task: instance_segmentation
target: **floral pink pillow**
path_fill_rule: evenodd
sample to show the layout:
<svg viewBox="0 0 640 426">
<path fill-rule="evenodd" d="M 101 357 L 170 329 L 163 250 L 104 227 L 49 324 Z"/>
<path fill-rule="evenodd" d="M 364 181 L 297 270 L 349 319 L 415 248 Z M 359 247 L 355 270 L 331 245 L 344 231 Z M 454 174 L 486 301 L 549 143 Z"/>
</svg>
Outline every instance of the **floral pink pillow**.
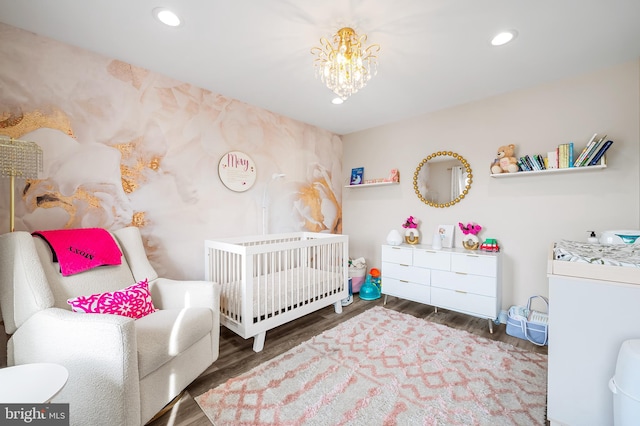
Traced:
<svg viewBox="0 0 640 426">
<path fill-rule="evenodd" d="M 109 292 L 87 296 L 80 296 L 66 300 L 74 312 L 91 313 L 104 313 L 125 316 L 138 319 L 156 311 L 152 301 L 147 279 L 146 279 L 124 289 L 113 292 Z"/>
</svg>

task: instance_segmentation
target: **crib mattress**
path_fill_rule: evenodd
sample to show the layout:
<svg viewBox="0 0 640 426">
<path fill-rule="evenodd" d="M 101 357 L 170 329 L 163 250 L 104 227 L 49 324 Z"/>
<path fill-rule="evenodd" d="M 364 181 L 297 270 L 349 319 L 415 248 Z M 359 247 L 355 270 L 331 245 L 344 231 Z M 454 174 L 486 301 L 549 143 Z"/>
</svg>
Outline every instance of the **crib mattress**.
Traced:
<svg viewBox="0 0 640 426">
<path fill-rule="evenodd" d="M 336 272 L 325 271 L 309 267 L 299 267 L 259 276 L 253 278 L 253 322 L 266 318 L 294 309 L 298 306 L 335 294 L 343 289 L 343 275 Z M 240 303 L 236 303 L 236 297 L 241 297 L 241 282 L 237 281 L 222 284 L 221 299 L 221 306 L 227 315 L 240 318 Z"/>
<path fill-rule="evenodd" d="M 574 241 L 562 240 L 554 245 L 554 259 L 561 261 L 589 263 L 591 264 L 640 268 L 640 246 L 633 244 L 610 244 L 588 243 Z"/>
</svg>

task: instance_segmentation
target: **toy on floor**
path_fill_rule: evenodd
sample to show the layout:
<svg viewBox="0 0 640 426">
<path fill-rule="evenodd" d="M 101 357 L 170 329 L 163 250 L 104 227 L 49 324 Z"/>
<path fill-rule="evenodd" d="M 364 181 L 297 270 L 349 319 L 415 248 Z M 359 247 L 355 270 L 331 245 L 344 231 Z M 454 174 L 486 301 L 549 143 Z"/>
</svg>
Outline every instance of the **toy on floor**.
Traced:
<svg viewBox="0 0 640 426">
<path fill-rule="evenodd" d="M 381 295 L 380 289 L 372 282 L 371 274 L 367 274 L 365 282 L 360 289 L 359 295 L 362 300 L 367 300 L 367 301 L 379 299 Z"/>
<path fill-rule="evenodd" d="M 381 289 L 381 274 L 380 270 L 376 268 L 372 268 L 370 271 L 371 279 L 372 284 L 374 284 L 380 291 Z"/>
</svg>

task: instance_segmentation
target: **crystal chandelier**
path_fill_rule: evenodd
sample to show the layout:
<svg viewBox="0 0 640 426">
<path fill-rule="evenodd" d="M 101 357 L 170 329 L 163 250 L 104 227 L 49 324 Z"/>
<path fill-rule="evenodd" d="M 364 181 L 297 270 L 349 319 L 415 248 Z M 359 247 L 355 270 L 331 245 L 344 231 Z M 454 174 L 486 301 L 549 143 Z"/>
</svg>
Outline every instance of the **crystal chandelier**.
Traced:
<svg viewBox="0 0 640 426">
<path fill-rule="evenodd" d="M 381 49 L 379 45 L 373 44 L 363 49 L 363 45 L 368 37 L 364 35 L 358 36 L 352 28 L 345 27 L 339 30 L 333 37 L 333 45 L 324 37 L 320 39 L 321 46 L 312 48 L 311 53 L 317 56 L 314 62 L 316 74 L 326 86 L 344 100 L 365 86 L 370 79 L 377 73 L 376 53 Z"/>
</svg>

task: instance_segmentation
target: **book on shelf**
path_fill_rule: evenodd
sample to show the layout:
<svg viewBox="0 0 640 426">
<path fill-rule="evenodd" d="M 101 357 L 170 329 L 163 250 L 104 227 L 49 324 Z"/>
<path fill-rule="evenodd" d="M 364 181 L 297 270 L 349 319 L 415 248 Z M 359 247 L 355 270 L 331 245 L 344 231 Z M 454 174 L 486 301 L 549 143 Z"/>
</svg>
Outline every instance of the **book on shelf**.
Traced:
<svg viewBox="0 0 640 426">
<path fill-rule="evenodd" d="M 524 157 L 520 157 L 517 161 L 519 167 L 521 171 L 530 171 L 530 169 L 528 167 L 528 166 L 524 160 Z"/>
<path fill-rule="evenodd" d="M 566 168 L 573 167 L 573 141 L 568 143 L 561 144 L 557 147 L 559 148 L 559 153 L 558 168 Z"/>
<path fill-rule="evenodd" d="M 563 168 L 563 160 L 565 148 L 564 149 L 563 145 L 558 145 L 557 150 L 558 148 L 558 168 Z"/>
<path fill-rule="evenodd" d="M 581 166 L 588 166 L 595 156 L 603 146 L 606 142 L 606 135 L 604 135 L 604 136 L 600 138 L 589 153 L 583 160 L 581 164 Z"/>
<path fill-rule="evenodd" d="M 534 156 L 528 155 L 526 155 L 527 162 L 528 162 L 532 170 L 541 170 L 541 169 L 538 163 L 535 159 Z"/>
<path fill-rule="evenodd" d="M 539 170 L 539 168 L 536 163 L 530 155 L 526 155 L 525 157 L 531 169 L 531 170 L 536 171 L 534 170 Z"/>
<path fill-rule="evenodd" d="M 537 154 L 532 155 L 525 155 L 521 157 L 516 161 L 521 171 L 536 171 L 543 170 L 547 169 L 547 159 L 541 155 Z"/>
<path fill-rule="evenodd" d="M 530 158 L 536 170 L 543 170 L 547 167 L 544 166 L 544 163 L 540 155 L 536 154 L 530 156 Z"/>
<path fill-rule="evenodd" d="M 565 143 L 558 146 L 559 150 L 559 162 L 558 167 L 561 168 L 568 168 L 569 166 L 569 144 Z"/>
<path fill-rule="evenodd" d="M 558 149 L 551 151 L 550 150 L 547 154 L 547 168 L 550 169 L 557 169 L 558 167 Z"/>
<path fill-rule="evenodd" d="M 351 174 L 350 185 L 359 185 L 363 183 L 363 179 L 364 167 L 360 167 L 356 168 L 353 168 Z"/>
<path fill-rule="evenodd" d="M 553 169 L 570 168 L 596 165 L 600 163 L 605 153 L 614 142 L 609 140 L 605 141 L 607 135 L 600 137 L 595 133 L 587 144 L 582 150 L 578 156 L 574 156 L 574 143 L 570 142 L 557 145 L 555 149 L 547 152 L 545 156 L 540 154 L 524 155 L 517 159 L 517 164 L 521 171 L 540 171 Z"/>
<path fill-rule="evenodd" d="M 567 167 L 574 167 L 574 143 L 569 141 L 567 149 L 568 150 L 567 155 Z"/>
<path fill-rule="evenodd" d="M 609 140 L 608 141 L 604 143 L 600 149 L 589 163 L 590 166 L 598 164 L 598 163 L 601 159 L 605 153 L 610 147 L 613 143 L 613 141 Z"/>
<path fill-rule="evenodd" d="M 588 154 L 593 146 L 593 145 L 597 143 L 598 139 L 597 138 L 597 133 L 594 133 L 594 134 L 585 147 L 574 163 L 574 167 L 578 167 Z"/>
</svg>

